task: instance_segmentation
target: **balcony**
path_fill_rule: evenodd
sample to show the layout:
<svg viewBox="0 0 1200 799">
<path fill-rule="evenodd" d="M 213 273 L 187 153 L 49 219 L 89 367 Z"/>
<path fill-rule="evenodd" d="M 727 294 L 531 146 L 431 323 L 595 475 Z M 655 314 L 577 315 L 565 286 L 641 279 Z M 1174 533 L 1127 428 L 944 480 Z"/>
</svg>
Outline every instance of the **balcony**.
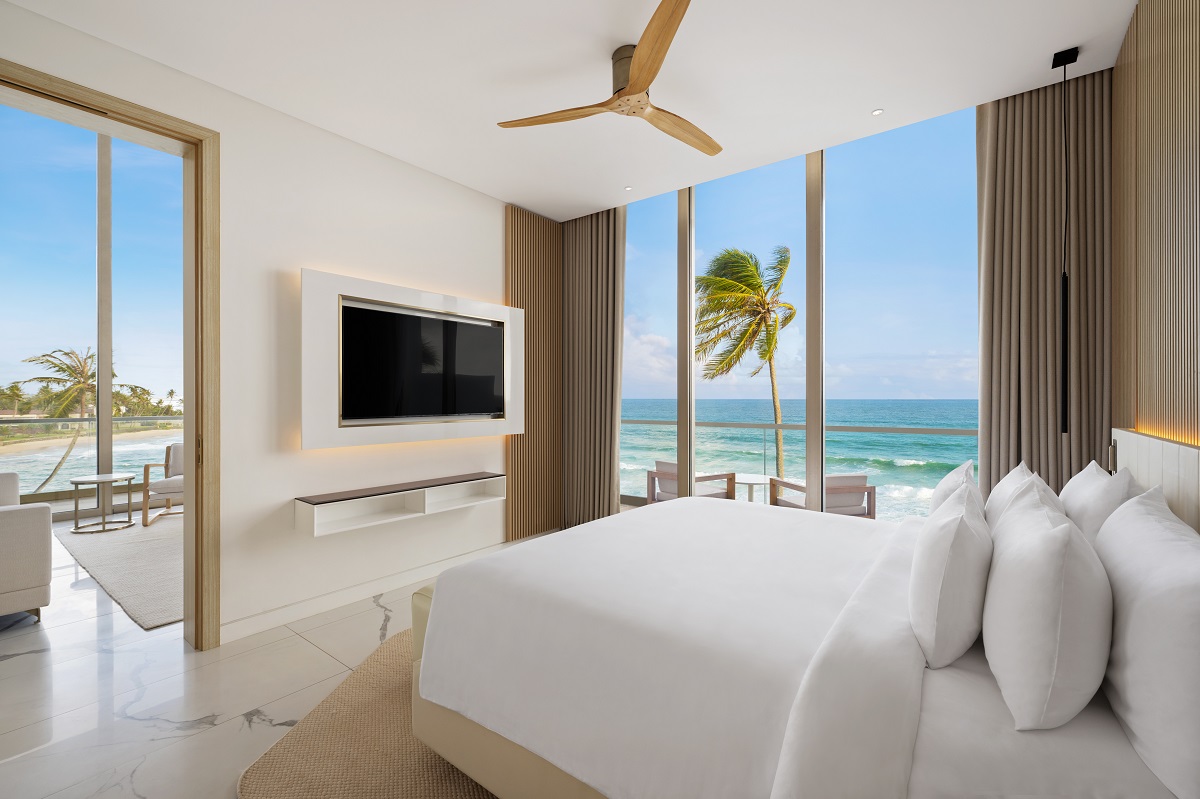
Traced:
<svg viewBox="0 0 1200 799">
<path fill-rule="evenodd" d="M 98 471 L 97 420 L 93 417 L 58 418 L 10 417 L 0 419 L 0 472 L 16 472 L 19 476 L 23 503 L 48 501 L 56 513 L 72 509 L 72 477 L 94 474 Z M 184 417 L 180 415 L 113 417 L 112 458 L 113 472 L 130 472 L 138 475 L 134 483 L 135 503 L 139 500 L 144 464 L 162 463 L 167 445 L 182 440 Z M 94 487 L 81 488 L 81 508 L 95 508 L 96 495 Z M 117 507 L 123 510 L 125 494 L 124 486 L 114 497 Z"/>
<path fill-rule="evenodd" d="M 867 473 L 869 482 L 877 487 L 877 518 L 889 520 L 926 515 L 933 488 L 944 475 L 967 459 L 978 459 L 978 431 L 975 427 L 955 426 L 964 422 L 975 424 L 975 404 L 962 401 L 964 407 L 940 414 L 934 425 L 908 426 L 881 424 L 830 424 L 826 426 L 826 475 Z M 775 475 L 775 430 L 782 430 L 786 478 L 803 482 L 805 478 L 805 423 L 771 423 L 751 421 L 721 421 L 711 418 L 724 410 L 718 400 L 706 409 L 700 400 L 697 406 L 695 457 L 697 474 L 732 472 Z M 655 460 L 675 461 L 677 423 L 672 418 L 622 418 L 620 472 L 623 505 L 639 505 L 645 501 L 646 471 L 653 468 Z M 838 407 L 831 401 L 828 417 L 838 421 L 884 421 L 900 418 L 931 418 L 929 413 L 905 416 L 880 402 L 863 401 L 853 408 Z M 673 401 L 663 401 L 658 410 L 673 412 Z M 747 499 L 747 487 L 738 487 L 739 499 Z M 765 491 L 755 493 L 755 501 L 766 502 Z M 644 410 L 650 401 L 629 401 Z"/>
</svg>

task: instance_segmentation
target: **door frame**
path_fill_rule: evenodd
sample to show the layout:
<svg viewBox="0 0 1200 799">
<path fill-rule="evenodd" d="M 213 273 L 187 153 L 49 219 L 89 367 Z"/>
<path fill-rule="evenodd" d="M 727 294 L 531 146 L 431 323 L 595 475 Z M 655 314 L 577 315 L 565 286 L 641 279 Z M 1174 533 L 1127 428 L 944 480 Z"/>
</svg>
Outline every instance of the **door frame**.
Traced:
<svg viewBox="0 0 1200 799">
<path fill-rule="evenodd" d="M 184 637 L 197 651 L 220 646 L 220 477 L 219 244 L 219 136 L 217 132 L 0 58 L 0 86 L 64 105 L 74 112 L 92 116 L 98 125 L 115 122 L 184 144 L 184 320 L 185 396 L 189 406 L 184 422 L 184 443 L 189 462 L 195 465 L 185 476 L 184 555 Z"/>
</svg>

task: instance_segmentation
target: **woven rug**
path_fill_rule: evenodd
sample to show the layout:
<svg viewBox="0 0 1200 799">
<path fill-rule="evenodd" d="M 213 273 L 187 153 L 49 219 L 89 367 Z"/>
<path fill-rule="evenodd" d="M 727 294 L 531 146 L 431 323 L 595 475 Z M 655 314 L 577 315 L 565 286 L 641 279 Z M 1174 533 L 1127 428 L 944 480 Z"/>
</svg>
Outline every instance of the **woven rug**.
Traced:
<svg viewBox="0 0 1200 799">
<path fill-rule="evenodd" d="M 124 611 L 145 630 L 181 621 L 183 617 L 183 515 L 162 517 L 148 528 L 141 525 L 139 515 L 135 513 L 135 525 L 124 530 L 83 534 L 71 533 L 68 526 L 56 526 L 53 533 L 74 558 Z"/>
<path fill-rule="evenodd" d="M 243 774 L 238 785 L 238 799 L 494 799 L 493 795 L 442 759 L 413 735 L 411 727 L 411 629 L 389 638 L 342 683 Z"/>
</svg>

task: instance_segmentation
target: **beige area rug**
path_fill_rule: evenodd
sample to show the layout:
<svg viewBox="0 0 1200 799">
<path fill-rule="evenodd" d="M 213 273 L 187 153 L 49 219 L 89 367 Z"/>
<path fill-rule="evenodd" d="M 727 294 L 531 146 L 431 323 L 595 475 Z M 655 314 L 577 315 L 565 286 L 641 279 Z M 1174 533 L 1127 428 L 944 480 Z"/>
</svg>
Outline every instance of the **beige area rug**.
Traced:
<svg viewBox="0 0 1200 799">
<path fill-rule="evenodd" d="M 493 795 L 438 756 L 413 735 L 411 727 L 411 629 L 388 639 L 328 696 L 243 774 L 238 785 L 238 799 L 494 799 Z"/>
<path fill-rule="evenodd" d="M 100 533 L 76 534 L 64 526 L 54 528 L 55 535 L 75 559 L 123 610 L 145 630 L 181 621 L 183 617 L 183 515 L 163 517 L 148 527 L 141 526 L 139 514 L 135 514 L 135 525 L 127 529 Z"/>
</svg>

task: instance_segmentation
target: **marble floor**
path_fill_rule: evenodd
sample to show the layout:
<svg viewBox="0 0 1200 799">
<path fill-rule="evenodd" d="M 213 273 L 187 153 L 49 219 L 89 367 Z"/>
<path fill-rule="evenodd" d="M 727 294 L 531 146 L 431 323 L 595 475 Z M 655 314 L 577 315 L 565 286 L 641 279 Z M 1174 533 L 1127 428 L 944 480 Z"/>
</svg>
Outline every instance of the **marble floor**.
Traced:
<svg viewBox="0 0 1200 799">
<path fill-rule="evenodd" d="M 27 614 L 0 615 L 0 798 L 35 799 L 42 797 L 127 797 L 155 799 L 178 797 L 234 797 L 238 775 L 335 687 L 385 639 L 411 626 L 410 596 L 425 583 L 398 589 L 204 652 L 196 652 L 183 641 L 181 623 L 145 632 L 132 621 L 54 538 L 52 600 L 39 625 Z"/>
</svg>

